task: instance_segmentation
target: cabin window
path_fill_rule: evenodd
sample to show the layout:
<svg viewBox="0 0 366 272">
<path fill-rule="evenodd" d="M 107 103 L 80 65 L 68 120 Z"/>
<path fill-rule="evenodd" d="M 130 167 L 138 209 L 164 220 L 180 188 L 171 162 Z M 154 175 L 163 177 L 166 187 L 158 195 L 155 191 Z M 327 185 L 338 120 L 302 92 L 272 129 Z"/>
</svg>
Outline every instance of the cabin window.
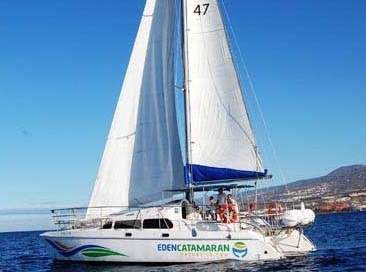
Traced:
<svg viewBox="0 0 366 272">
<path fill-rule="evenodd" d="M 173 228 L 173 223 L 168 219 L 145 219 L 143 222 L 143 228 L 148 229 L 169 229 Z"/>
<path fill-rule="evenodd" d="M 121 221 L 116 221 L 114 224 L 114 229 L 137 229 L 141 228 L 141 221 L 139 220 L 125 220 Z"/>
<path fill-rule="evenodd" d="M 102 227 L 102 229 L 111 229 L 112 227 L 112 222 L 106 222 Z"/>
</svg>

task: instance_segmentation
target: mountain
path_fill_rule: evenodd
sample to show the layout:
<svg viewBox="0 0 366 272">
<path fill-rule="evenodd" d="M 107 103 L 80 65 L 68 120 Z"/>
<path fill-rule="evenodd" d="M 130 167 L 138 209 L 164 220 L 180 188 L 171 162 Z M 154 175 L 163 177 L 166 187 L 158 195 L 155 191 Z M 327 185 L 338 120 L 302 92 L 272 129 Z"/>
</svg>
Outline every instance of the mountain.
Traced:
<svg viewBox="0 0 366 272">
<path fill-rule="evenodd" d="M 263 189 L 258 191 L 258 195 L 259 195 L 268 202 L 298 203 L 302 201 L 310 207 L 318 208 L 326 203 L 333 203 L 348 202 L 349 206 L 356 205 L 366 205 L 366 165 L 352 165 L 348 166 L 343 166 L 335 170 L 324 176 L 292 182 L 284 185 Z"/>
<path fill-rule="evenodd" d="M 340 167 L 326 175 L 320 177 L 297 181 L 287 184 L 288 189 L 304 189 L 309 187 L 320 186 L 326 188 L 326 192 L 333 193 L 342 193 L 350 191 L 358 190 L 366 188 L 366 165 L 353 165 L 347 166 Z"/>
<path fill-rule="evenodd" d="M 328 174 L 327 176 L 331 177 L 349 176 L 357 174 L 360 172 L 365 171 L 366 167 L 365 165 L 352 165 L 350 166 L 346 166 L 340 167 L 333 171 Z"/>
</svg>

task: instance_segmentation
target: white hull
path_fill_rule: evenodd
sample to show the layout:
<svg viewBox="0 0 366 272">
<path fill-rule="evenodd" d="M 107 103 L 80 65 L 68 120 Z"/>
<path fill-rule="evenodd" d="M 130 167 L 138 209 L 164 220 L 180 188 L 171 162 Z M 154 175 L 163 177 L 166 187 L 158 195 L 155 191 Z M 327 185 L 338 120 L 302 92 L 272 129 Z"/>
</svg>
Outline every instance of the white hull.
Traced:
<svg viewBox="0 0 366 272">
<path fill-rule="evenodd" d="M 90 261 L 144 263 L 170 263 L 203 262 L 223 260 L 257 261 L 262 260 L 277 260 L 293 254 L 305 253 L 314 250 L 313 244 L 301 233 L 296 229 L 284 229 L 268 236 L 268 229 L 261 227 L 251 220 L 245 222 L 229 224 L 215 221 L 201 220 L 199 214 L 193 212 L 198 219 L 184 219 L 181 206 L 143 208 L 131 211 L 124 211 L 111 217 L 88 220 L 74 221 L 69 229 L 43 233 L 42 236 L 48 246 L 51 255 L 57 260 L 70 261 Z M 158 226 L 150 223 L 162 220 Z M 65 214 L 60 217 L 64 218 Z"/>
<path fill-rule="evenodd" d="M 284 257 L 283 253 L 272 243 L 270 238 L 262 236 L 256 232 L 252 231 L 229 232 L 225 231 L 205 232 L 197 231 L 197 237 L 192 237 L 191 231 L 184 235 L 180 235 L 171 231 L 158 231 L 136 230 L 131 231 L 103 230 L 96 230 L 79 230 L 60 232 L 47 232 L 41 236 L 46 240 L 51 254 L 56 260 L 75 261 L 131 262 L 146 263 L 152 262 L 157 263 L 169 263 L 202 262 L 233 259 L 243 261 L 274 260 L 279 259 Z M 169 234 L 170 238 L 162 238 L 162 233 Z M 133 233 L 131 238 L 125 237 L 127 233 Z"/>
</svg>

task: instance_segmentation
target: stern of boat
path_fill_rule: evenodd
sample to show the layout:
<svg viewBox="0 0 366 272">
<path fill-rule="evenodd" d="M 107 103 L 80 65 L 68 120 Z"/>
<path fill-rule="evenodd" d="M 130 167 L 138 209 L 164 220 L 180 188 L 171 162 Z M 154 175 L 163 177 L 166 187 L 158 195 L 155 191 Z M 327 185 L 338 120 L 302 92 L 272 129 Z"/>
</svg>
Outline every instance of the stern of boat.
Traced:
<svg viewBox="0 0 366 272">
<path fill-rule="evenodd" d="M 316 250 L 316 248 L 312 241 L 307 237 L 303 234 L 303 229 L 293 228 L 284 229 L 273 237 L 274 244 L 282 250 L 285 256 L 289 256 L 302 254 L 306 254 Z"/>
</svg>

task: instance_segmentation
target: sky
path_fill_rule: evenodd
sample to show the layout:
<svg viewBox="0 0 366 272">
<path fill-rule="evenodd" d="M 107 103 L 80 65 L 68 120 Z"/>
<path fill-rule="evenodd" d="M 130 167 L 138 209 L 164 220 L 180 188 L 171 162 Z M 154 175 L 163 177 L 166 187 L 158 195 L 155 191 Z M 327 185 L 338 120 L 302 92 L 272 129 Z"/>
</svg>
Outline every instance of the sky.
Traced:
<svg viewBox="0 0 366 272">
<path fill-rule="evenodd" d="M 0 6 L 0 209 L 48 208 L 86 205 L 90 195 L 121 86 L 144 4 L 144 0 L 124 1 L 69 0 L 57 1 L 36 0 L 32 1 L 2 0 Z M 279 168 L 283 169 L 287 181 L 323 175 L 342 165 L 366 163 L 366 106 L 366 37 L 365 0 L 345 1 L 341 0 L 305 1 L 280 0 L 276 1 L 254 1 L 224 0 L 237 43 L 234 51 L 238 57 L 239 47 L 252 79 L 277 157 L 277 162 L 264 133 L 264 127 L 248 86 L 248 80 L 243 77 L 244 88 L 265 166 L 275 175 L 275 182 L 279 182 Z M 244 72 L 239 56 L 239 71 Z"/>
</svg>

